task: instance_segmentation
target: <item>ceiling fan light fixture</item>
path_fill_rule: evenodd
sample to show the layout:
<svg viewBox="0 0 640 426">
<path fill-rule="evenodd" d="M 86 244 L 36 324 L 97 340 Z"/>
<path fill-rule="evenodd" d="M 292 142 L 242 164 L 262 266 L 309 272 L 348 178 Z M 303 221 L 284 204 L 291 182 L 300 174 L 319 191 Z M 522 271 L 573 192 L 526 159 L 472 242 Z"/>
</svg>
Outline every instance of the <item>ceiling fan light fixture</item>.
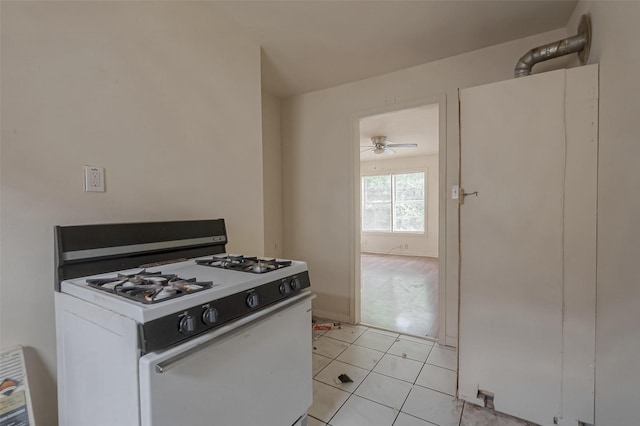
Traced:
<svg viewBox="0 0 640 426">
<path fill-rule="evenodd" d="M 376 145 L 384 144 L 387 138 L 386 136 L 374 136 L 370 138 L 375 146 Z"/>
<path fill-rule="evenodd" d="M 391 147 L 417 147 L 417 144 L 413 143 L 407 144 L 395 144 L 388 140 L 386 136 L 372 136 L 371 140 L 374 146 L 369 150 L 375 154 L 394 154 L 395 152 Z"/>
</svg>

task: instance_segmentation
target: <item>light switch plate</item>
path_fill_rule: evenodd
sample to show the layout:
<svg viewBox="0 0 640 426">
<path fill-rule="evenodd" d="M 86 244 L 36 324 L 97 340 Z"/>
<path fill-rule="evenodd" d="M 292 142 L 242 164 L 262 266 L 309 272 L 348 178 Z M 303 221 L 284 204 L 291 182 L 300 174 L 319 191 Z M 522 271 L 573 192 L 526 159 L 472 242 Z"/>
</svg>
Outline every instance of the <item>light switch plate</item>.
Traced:
<svg viewBox="0 0 640 426">
<path fill-rule="evenodd" d="M 459 198 L 459 187 L 456 185 L 455 185 L 451 187 L 451 199 L 455 199 L 454 200 Z"/>
<path fill-rule="evenodd" d="M 88 192 L 105 192 L 104 168 L 100 167 L 90 166 L 84 165 L 85 191 Z"/>
</svg>

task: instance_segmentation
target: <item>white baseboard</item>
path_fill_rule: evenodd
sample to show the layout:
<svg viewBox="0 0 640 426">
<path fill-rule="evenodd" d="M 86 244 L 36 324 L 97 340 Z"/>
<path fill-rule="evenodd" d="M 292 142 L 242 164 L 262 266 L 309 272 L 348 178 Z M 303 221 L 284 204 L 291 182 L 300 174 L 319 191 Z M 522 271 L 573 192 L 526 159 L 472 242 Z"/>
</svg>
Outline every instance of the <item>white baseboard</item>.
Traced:
<svg viewBox="0 0 640 426">
<path fill-rule="evenodd" d="M 338 314 L 333 312 L 313 309 L 312 313 L 313 317 L 315 317 L 339 322 L 349 324 L 351 323 L 349 316 L 347 315 Z"/>
<path fill-rule="evenodd" d="M 446 336 L 445 339 L 445 344 L 446 346 L 457 347 L 458 343 L 457 337 L 451 336 Z"/>
<path fill-rule="evenodd" d="M 434 254 L 415 252 L 407 252 L 409 251 L 398 252 L 394 251 L 390 252 L 386 252 L 370 250 L 364 250 L 364 249 L 360 251 L 363 254 L 368 254 L 391 255 L 408 256 L 419 257 L 425 257 L 438 258 L 438 254 Z"/>
</svg>

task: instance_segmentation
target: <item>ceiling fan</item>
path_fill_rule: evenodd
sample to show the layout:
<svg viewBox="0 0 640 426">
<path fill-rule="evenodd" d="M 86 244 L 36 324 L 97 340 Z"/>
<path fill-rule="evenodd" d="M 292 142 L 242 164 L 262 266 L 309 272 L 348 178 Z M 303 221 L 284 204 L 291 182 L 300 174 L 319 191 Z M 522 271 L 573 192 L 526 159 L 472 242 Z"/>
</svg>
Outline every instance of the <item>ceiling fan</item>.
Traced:
<svg viewBox="0 0 640 426">
<path fill-rule="evenodd" d="M 370 151 L 376 154 L 393 154 L 396 152 L 391 148 L 406 147 L 417 147 L 417 144 L 413 143 L 409 143 L 397 144 L 393 143 L 384 136 L 372 136 L 371 140 L 373 144 L 373 147 L 363 146 L 369 148 L 361 151 L 361 152 Z"/>
</svg>

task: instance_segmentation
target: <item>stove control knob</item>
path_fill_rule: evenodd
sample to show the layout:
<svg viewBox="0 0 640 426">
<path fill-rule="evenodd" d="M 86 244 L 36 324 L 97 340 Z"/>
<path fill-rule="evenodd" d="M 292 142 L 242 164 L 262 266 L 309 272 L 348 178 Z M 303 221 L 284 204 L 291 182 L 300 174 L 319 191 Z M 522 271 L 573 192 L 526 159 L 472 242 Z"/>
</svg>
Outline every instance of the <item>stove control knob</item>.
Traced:
<svg viewBox="0 0 640 426">
<path fill-rule="evenodd" d="M 247 296 L 246 301 L 248 307 L 253 308 L 251 309 L 256 308 L 259 304 L 259 298 L 258 294 L 254 291 L 250 291 Z"/>
<path fill-rule="evenodd" d="M 211 325 L 216 323 L 218 319 L 218 313 L 216 309 L 214 308 L 207 308 L 203 313 L 202 318 L 204 323 L 208 325 Z"/>
<path fill-rule="evenodd" d="M 189 334 L 194 332 L 195 330 L 195 318 L 191 315 L 185 315 L 180 321 L 179 325 L 179 329 L 181 333 L 185 334 Z"/>
<path fill-rule="evenodd" d="M 283 295 L 285 295 L 291 292 L 291 288 L 290 285 L 283 281 L 280 285 L 279 288 L 280 293 Z"/>
<path fill-rule="evenodd" d="M 293 291 L 297 291 L 300 290 L 301 286 L 300 279 L 298 278 L 293 278 L 290 283 L 290 286 Z"/>
</svg>

